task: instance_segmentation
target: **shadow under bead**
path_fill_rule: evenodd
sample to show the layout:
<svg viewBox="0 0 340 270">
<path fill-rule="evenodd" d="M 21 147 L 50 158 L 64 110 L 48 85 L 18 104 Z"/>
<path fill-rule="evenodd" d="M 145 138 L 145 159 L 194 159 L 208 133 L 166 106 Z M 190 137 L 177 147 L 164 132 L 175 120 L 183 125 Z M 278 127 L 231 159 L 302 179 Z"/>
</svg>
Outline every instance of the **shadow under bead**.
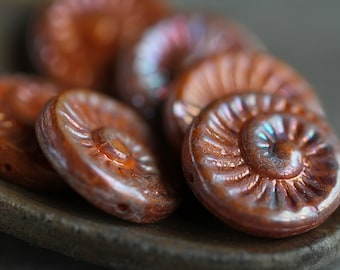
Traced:
<svg viewBox="0 0 340 270">
<path fill-rule="evenodd" d="M 188 183 L 197 197 L 208 210 L 224 222 L 241 231 L 258 236 L 277 238 L 290 237 L 310 230 L 321 224 L 333 213 L 340 203 L 339 144 L 337 137 L 322 117 L 308 110 L 306 106 L 291 100 L 271 94 L 251 93 L 222 98 L 201 111 L 187 131 L 183 145 L 182 158 L 183 169 Z"/>
</svg>

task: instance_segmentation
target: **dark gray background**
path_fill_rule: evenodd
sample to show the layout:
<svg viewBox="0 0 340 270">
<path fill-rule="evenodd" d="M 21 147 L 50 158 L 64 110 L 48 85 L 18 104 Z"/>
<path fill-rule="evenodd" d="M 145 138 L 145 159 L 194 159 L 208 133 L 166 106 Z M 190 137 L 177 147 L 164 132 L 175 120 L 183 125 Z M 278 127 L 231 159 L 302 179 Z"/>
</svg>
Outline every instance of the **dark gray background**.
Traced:
<svg viewBox="0 0 340 270">
<path fill-rule="evenodd" d="M 301 72 L 315 87 L 326 111 L 329 121 L 340 135 L 340 121 L 338 116 L 340 111 L 340 1 L 332 0 L 323 1 L 319 0 L 244 0 L 240 1 L 214 0 L 173 0 L 169 2 L 181 8 L 208 11 L 214 11 L 231 17 L 243 23 L 255 32 L 263 41 L 271 53 L 284 60 Z M 56 269 L 99 269 L 89 265 L 80 263 L 55 253 L 35 248 L 26 243 L 8 236 L 0 234 L 0 269 L 18 270 L 39 269 L 51 270 Z M 15 12 L 16 4 L 9 0 L 0 0 L 0 22 L 9 27 L 21 20 L 24 13 Z M 9 39 L 16 35 L 12 32 L 0 32 L 0 72 L 10 72 L 5 68 L 12 65 L 11 54 L 6 53 L 2 48 L 10 47 Z M 21 2 L 28 6 L 41 2 L 36 0 L 22 0 L 17 2 Z M 9 20 L 3 21 L 5 13 L 14 15 Z M 337 269 L 337 264 L 335 263 L 327 269 Z M 1 8 L 5 4 L 8 8 Z"/>
</svg>

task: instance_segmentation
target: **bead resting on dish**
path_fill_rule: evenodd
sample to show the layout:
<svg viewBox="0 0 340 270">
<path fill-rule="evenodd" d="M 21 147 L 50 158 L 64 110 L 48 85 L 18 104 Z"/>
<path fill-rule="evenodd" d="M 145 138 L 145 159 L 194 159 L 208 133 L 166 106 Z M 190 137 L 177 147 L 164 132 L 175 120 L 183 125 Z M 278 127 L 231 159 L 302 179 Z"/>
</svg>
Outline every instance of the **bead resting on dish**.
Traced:
<svg viewBox="0 0 340 270">
<path fill-rule="evenodd" d="M 154 146 L 155 142 L 145 122 L 128 107 L 108 97 L 84 90 L 73 90 L 62 94 L 51 101 L 40 116 L 36 126 L 36 131 L 39 143 L 43 151 L 54 167 L 71 187 L 90 202 L 100 209 L 117 217 L 134 222 L 143 223 L 155 222 L 167 216 L 177 208 L 180 198 L 176 184 L 177 179 L 172 179 L 170 173 L 164 170 L 164 166 Z"/>
<path fill-rule="evenodd" d="M 265 49 L 260 40 L 239 23 L 218 15 L 188 12 L 173 13 L 163 0 L 53 0 L 44 4 L 34 20 L 30 22 L 26 45 L 34 68 L 64 88 L 61 94 L 60 87 L 36 78 L 10 77 L 0 79 L 0 177 L 38 191 L 49 191 L 67 187 L 66 183 L 94 206 L 118 218 L 137 223 L 150 223 L 159 221 L 171 214 L 179 206 L 183 192 L 181 168 L 192 192 L 188 191 L 185 199 L 190 205 L 194 193 L 209 211 L 227 224 L 252 235 L 276 238 L 290 237 L 310 230 L 325 221 L 339 205 L 340 198 L 339 169 L 339 141 L 324 119 L 324 112 L 310 84 L 292 68 L 278 59 L 265 53 Z M 131 107 L 94 91 L 105 92 L 120 98 Z M 187 205 L 179 215 L 185 215 L 197 206 Z M 13 54 L 27 58 L 17 50 L 20 46 L 13 46 Z M 191 214 L 189 222 L 195 222 L 202 217 Z M 173 149 L 166 145 L 166 135 Z M 21 68 L 29 69 L 30 65 L 22 64 Z"/>
<path fill-rule="evenodd" d="M 19 75 L 8 75 L 0 78 L 0 176 L 9 181 L 33 190 L 44 191 L 59 191 L 67 186 L 49 164 L 42 153 L 35 137 L 34 128 L 35 122 L 41 109 L 49 99 L 58 94 L 61 90 L 58 86 L 44 79 L 38 77 Z"/>
<path fill-rule="evenodd" d="M 252 93 L 223 98 L 207 107 L 195 118 L 186 135 L 183 146 L 182 159 L 183 168 L 188 182 L 193 191 L 204 206 L 220 219 L 238 229 L 253 235 L 277 238 L 288 237 L 308 231 L 322 223 L 340 204 L 339 153 L 339 144 L 336 137 L 323 118 L 312 112 L 299 103 L 275 95 Z"/>
</svg>

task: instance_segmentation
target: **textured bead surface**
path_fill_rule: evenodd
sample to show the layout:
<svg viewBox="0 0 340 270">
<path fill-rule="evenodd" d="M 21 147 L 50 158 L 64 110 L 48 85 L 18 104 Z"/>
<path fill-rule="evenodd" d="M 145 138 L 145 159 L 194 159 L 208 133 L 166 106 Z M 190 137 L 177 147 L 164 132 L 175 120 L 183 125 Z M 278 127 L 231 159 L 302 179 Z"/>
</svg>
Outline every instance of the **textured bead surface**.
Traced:
<svg viewBox="0 0 340 270">
<path fill-rule="evenodd" d="M 157 112 L 157 108 L 162 101 L 167 97 L 169 90 L 169 86 L 183 68 L 200 59 L 226 50 L 247 49 L 263 49 L 262 45 L 252 34 L 237 23 L 221 17 L 210 15 L 197 14 L 177 14 L 161 21 L 156 24 L 143 34 L 138 42 L 126 50 L 119 62 L 118 74 L 117 78 L 119 84 L 118 91 L 122 99 L 136 108 L 147 118 L 152 119 Z"/>
<path fill-rule="evenodd" d="M 110 73 L 110 67 L 116 55 L 119 46 L 125 46 L 137 38 L 145 28 L 168 13 L 168 9 L 161 1 L 153 0 L 95 0 L 91 1 L 83 0 L 55 0 L 46 8 L 42 12 L 36 20 L 32 30 L 31 51 L 32 58 L 39 70 L 63 83 L 71 86 L 82 87 L 103 88 Z"/>
<path fill-rule="evenodd" d="M 286 64 L 271 56 L 260 52 L 233 52 L 231 53 L 223 53 L 212 58 L 204 60 L 183 73 L 174 86 L 167 101 L 165 117 L 164 122 L 166 126 L 168 136 L 173 145 L 180 148 L 184 133 L 194 117 L 206 106 L 211 102 L 221 97 L 236 93 L 253 92 L 275 93 L 290 99 L 295 99 L 305 104 L 310 109 L 320 114 L 324 114 L 321 106 L 311 86 L 293 69 Z"/>
<path fill-rule="evenodd" d="M 36 125 L 38 139 L 43 151 L 56 169 L 73 188 L 90 202 L 99 208 L 118 217 L 135 222 L 144 223 L 155 222 L 165 217 L 175 210 L 179 202 L 179 196 L 175 184 L 177 180 L 171 178 L 171 173 L 164 171 L 163 164 L 153 145 L 154 141 L 145 122 L 130 109 L 124 105 L 107 97 L 83 90 L 74 90 L 63 94 L 52 100 L 45 109 Z"/>
<path fill-rule="evenodd" d="M 59 190 L 66 186 L 44 157 L 37 143 L 34 132 L 34 125 L 39 113 L 41 109 L 50 98 L 56 95 L 60 92 L 60 88 L 49 82 L 36 77 L 29 77 L 17 75 L 0 77 L 0 173 L 3 178 L 17 184 L 31 189 L 43 191 L 50 191 Z"/>
<path fill-rule="evenodd" d="M 199 199 L 211 212 L 222 220 L 238 229 L 255 235 L 278 238 L 291 236 L 310 230 L 324 221 L 337 207 L 340 201 L 339 156 L 339 144 L 335 135 L 322 118 L 298 103 L 273 95 L 251 93 L 222 99 L 214 103 L 200 113 L 194 121 L 184 141 L 182 160 L 186 178 L 193 191 Z"/>
</svg>

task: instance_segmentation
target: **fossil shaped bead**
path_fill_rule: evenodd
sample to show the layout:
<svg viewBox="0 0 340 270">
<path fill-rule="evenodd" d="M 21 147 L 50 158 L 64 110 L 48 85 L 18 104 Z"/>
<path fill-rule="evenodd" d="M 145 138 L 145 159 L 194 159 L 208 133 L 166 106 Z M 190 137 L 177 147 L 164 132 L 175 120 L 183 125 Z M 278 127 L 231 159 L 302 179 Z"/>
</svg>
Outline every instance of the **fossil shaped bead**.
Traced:
<svg viewBox="0 0 340 270">
<path fill-rule="evenodd" d="M 173 212 L 179 203 L 180 198 L 176 183 L 177 179 L 171 178 L 171 173 L 165 170 L 151 134 L 145 122 L 132 110 L 119 102 L 102 95 L 84 90 L 71 90 L 60 95 L 52 100 L 42 113 L 36 126 L 36 131 L 39 143 L 45 154 L 55 168 L 70 186 L 91 203 L 106 212 L 123 219 L 134 222 L 143 223 L 156 222 Z"/>
<path fill-rule="evenodd" d="M 289 237 L 313 229 L 324 221 L 340 204 L 339 151 L 339 142 L 335 135 L 322 117 L 308 110 L 303 105 L 279 96 L 269 94 L 249 93 L 222 98 L 208 106 L 195 118 L 186 135 L 183 146 L 182 162 L 186 178 L 194 193 L 206 208 L 223 221 L 238 229 L 253 235 L 277 238 Z"/>
<path fill-rule="evenodd" d="M 259 50 L 263 48 L 262 44 L 256 39 L 254 35 L 237 23 L 221 17 L 196 13 L 190 14 L 176 14 L 162 20 L 148 29 L 134 45 L 127 48 L 121 56 L 118 62 L 117 74 L 118 85 L 117 89 L 118 93 L 122 99 L 133 106 L 138 110 L 148 119 L 153 119 L 158 112 L 157 110 L 160 105 L 167 97 L 169 90 L 169 86 L 183 68 L 200 59 L 226 50 L 249 49 Z"/>
<path fill-rule="evenodd" d="M 34 190 L 45 191 L 56 191 L 65 188 L 66 186 L 59 176 L 52 168 L 44 157 L 38 145 L 34 132 L 34 128 L 35 122 L 41 109 L 49 99 L 56 95 L 60 92 L 60 88 L 52 83 L 39 78 L 20 75 L 8 75 L 0 78 L 0 173 L 1 177 L 9 181 Z"/>
<path fill-rule="evenodd" d="M 78 87 L 90 87 L 102 90 L 107 82 L 110 72 L 111 65 L 116 55 L 119 46 L 125 46 L 137 38 L 144 29 L 168 13 L 168 8 L 163 2 L 155 0 L 95 0 L 91 1 L 85 0 L 53 0 L 41 13 L 36 19 L 32 27 L 29 40 L 31 57 L 36 67 L 43 73 L 67 85 Z"/>
<path fill-rule="evenodd" d="M 240 51 L 238 52 L 222 53 L 213 57 L 206 59 L 186 70 L 178 79 L 168 97 L 164 117 L 164 121 L 167 135 L 174 146 L 179 149 L 183 139 L 183 134 L 199 111 L 213 101 L 222 97 L 236 93 L 254 92 L 273 93 L 278 94 L 290 99 L 294 99 L 305 104 L 310 109 L 320 114 L 324 114 L 322 108 L 314 91 L 307 81 L 302 78 L 295 70 L 286 64 L 270 55 L 259 52 L 250 52 Z"/>
</svg>

